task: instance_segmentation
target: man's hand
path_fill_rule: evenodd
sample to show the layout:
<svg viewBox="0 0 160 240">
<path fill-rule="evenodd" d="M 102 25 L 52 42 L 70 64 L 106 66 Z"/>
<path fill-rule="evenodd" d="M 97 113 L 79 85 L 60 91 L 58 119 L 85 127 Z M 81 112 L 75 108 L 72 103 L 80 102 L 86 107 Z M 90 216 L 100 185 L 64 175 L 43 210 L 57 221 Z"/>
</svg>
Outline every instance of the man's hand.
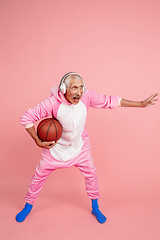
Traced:
<svg viewBox="0 0 160 240">
<path fill-rule="evenodd" d="M 56 145 L 56 142 L 52 141 L 48 142 L 37 141 L 39 142 L 36 142 L 39 147 L 49 149 Z"/>
<path fill-rule="evenodd" d="M 141 102 L 143 108 L 147 107 L 151 105 L 155 105 L 155 101 L 157 101 L 159 100 L 154 98 L 159 95 L 157 94 L 159 93 L 154 93 L 156 94 L 153 94 L 148 98 L 146 100 L 142 101 Z"/>
</svg>

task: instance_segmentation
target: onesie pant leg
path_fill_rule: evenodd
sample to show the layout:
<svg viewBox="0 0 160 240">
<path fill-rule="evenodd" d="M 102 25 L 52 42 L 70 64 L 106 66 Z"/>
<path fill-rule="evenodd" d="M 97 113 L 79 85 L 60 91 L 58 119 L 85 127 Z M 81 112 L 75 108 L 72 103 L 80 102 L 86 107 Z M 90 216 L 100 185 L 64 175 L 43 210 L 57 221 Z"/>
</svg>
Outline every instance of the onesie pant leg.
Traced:
<svg viewBox="0 0 160 240">
<path fill-rule="evenodd" d="M 42 151 L 42 158 L 36 168 L 34 175 L 31 180 L 30 184 L 28 188 L 28 192 L 25 198 L 28 203 L 33 204 L 36 200 L 45 182 L 48 177 L 56 168 L 56 166 L 52 163 L 54 163 L 54 159 L 51 156 L 48 150 L 47 149 Z M 44 153 L 45 151 L 45 155 Z"/>
<path fill-rule="evenodd" d="M 84 176 L 85 177 L 85 181 L 87 193 L 87 196 L 92 199 L 96 199 L 100 197 L 99 190 L 99 186 L 96 173 L 96 168 L 93 164 L 93 159 L 91 155 L 91 151 L 90 146 L 88 133 L 87 135 L 86 132 L 84 132 L 83 137 L 84 144 L 80 154 L 76 157 L 74 166 L 78 168 Z"/>
<path fill-rule="evenodd" d="M 34 175 L 31 180 L 31 182 L 28 188 L 28 192 L 26 197 L 25 198 L 28 203 L 33 204 L 36 200 L 45 182 L 47 178 L 50 174 L 53 171 L 51 170 L 47 170 L 49 169 L 44 170 L 41 168 L 41 164 L 39 164 L 36 168 Z"/>
<path fill-rule="evenodd" d="M 85 161 L 84 161 L 76 165 L 75 165 L 81 172 L 84 175 L 85 179 L 85 183 L 87 192 L 87 196 L 92 199 L 96 199 L 100 197 L 99 190 L 99 186 L 96 174 L 96 168 L 92 163 L 92 159 L 90 159 Z"/>
</svg>

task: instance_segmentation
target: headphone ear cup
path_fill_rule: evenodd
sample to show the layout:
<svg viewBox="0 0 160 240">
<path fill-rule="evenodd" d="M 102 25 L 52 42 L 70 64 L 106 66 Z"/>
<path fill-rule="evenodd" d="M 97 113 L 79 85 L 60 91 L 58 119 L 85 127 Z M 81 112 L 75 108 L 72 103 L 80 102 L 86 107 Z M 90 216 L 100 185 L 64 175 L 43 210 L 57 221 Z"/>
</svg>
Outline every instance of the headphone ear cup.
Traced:
<svg viewBox="0 0 160 240">
<path fill-rule="evenodd" d="M 64 95 L 66 92 L 66 87 L 64 83 L 62 81 L 60 88 L 61 91 Z"/>
<path fill-rule="evenodd" d="M 86 90 L 85 86 L 83 86 L 83 94 L 84 94 Z"/>
</svg>

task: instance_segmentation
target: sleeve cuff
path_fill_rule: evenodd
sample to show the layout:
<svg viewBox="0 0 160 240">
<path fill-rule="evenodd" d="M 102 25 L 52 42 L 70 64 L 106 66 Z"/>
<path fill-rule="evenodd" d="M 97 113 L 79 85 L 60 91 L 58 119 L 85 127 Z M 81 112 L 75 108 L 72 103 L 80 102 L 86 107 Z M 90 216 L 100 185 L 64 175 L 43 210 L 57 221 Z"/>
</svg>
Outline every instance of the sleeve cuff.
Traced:
<svg viewBox="0 0 160 240">
<path fill-rule="evenodd" d="M 24 126 L 26 129 L 31 127 L 35 125 L 32 123 L 28 123 L 30 124 L 27 124 Z"/>
<path fill-rule="evenodd" d="M 119 98 L 118 101 L 117 106 L 120 107 L 121 107 L 121 102 L 122 98 Z"/>
</svg>

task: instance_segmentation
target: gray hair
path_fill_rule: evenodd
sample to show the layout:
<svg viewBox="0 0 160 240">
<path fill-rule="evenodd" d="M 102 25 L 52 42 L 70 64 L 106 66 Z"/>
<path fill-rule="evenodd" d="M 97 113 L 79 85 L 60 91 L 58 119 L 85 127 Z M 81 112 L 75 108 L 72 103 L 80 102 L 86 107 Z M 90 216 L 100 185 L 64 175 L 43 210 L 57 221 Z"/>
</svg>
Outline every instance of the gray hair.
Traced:
<svg viewBox="0 0 160 240">
<path fill-rule="evenodd" d="M 72 74 L 68 76 L 67 76 L 65 80 L 64 79 L 64 83 L 67 89 L 70 85 L 70 81 L 73 79 L 78 79 L 83 81 L 83 78 L 81 77 L 77 74 Z"/>
</svg>

